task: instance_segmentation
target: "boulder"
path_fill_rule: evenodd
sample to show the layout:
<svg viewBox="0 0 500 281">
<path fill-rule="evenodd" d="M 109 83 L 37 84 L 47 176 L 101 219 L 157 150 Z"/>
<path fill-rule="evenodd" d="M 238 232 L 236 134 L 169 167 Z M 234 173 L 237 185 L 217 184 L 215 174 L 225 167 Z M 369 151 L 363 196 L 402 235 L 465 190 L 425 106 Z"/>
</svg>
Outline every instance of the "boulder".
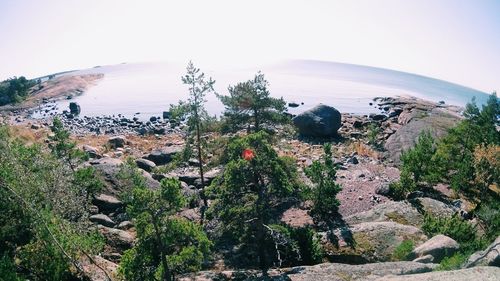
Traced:
<svg viewBox="0 0 500 281">
<path fill-rule="evenodd" d="M 337 135 L 337 131 L 341 126 L 341 115 L 339 111 L 333 107 L 321 104 L 298 115 L 292 119 L 294 124 L 298 129 L 300 134 L 305 136 L 318 137 L 331 137 Z"/>
<path fill-rule="evenodd" d="M 132 228 L 135 225 L 130 221 L 124 221 L 120 223 L 117 227 L 118 229 L 125 230 Z"/>
<path fill-rule="evenodd" d="M 115 136 L 108 139 L 108 143 L 110 146 L 110 147 L 114 149 L 124 147 L 124 146 L 126 143 L 126 138 L 123 136 Z"/>
<path fill-rule="evenodd" d="M 101 158 L 101 156 L 98 151 L 97 148 L 93 147 L 89 145 L 85 145 L 82 147 L 84 152 L 91 158 Z"/>
<path fill-rule="evenodd" d="M 169 146 L 162 148 L 153 150 L 151 153 L 144 157 L 144 158 L 153 162 L 157 165 L 165 165 L 171 162 L 172 161 L 174 156 L 179 153 L 182 152 L 183 148 L 182 146 Z"/>
<path fill-rule="evenodd" d="M 459 209 L 451 205 L 446 204 L 442 202 L 431 198 L 425 197 L 420 197 L 422 198 L 418 198 L 414 199 L 415 202 L 417 206 L 421 207 L 424 212 L 430 215 L 443 218 L 446 217 L 451 217 L 456 214 L 458 213 Z"/>
<path fill-rule="evenodd" d="M 139 168 L 144 170 L 148 172 L 151 172 L 156 166 L 156 164 L 152 161 L 142 158 L 138 159 L 135 160 L 136 164 Z"/>
<path fill-rule="evenodd" d="M 119 265 L 111 261 L 107 260 L 102 257 L 97 255 L 93 256 L 91 261 L 86 255 L 82 255 L 79 259 L 80 264 L 82 265 L 84 280 L 95 281 L 109 281 L 108 276 L 116 276 Z M 106 273 L 102 271 L 105 269 Z"/>
<path fill-rule="evenodd" d="M 429 255 L 433 256 L 433 262 L 440 262 L 444 258 L 452 255 L 458 250 L 460 246 L 456 241 L 449 237 L 444 235 L 436 235 L 421 245 L 417 247 L 409 254 L 408 258 L 413 259 L 420 258 Z"/>
<path fill-rule="evenodd" d="M 402 125 L 396 132 L 388 137 L 383 147 L 388 151 L 390 159 L 396 163 L 400 163 L 400 155 L 403 150 L 407 150 L 413 147 L 422 131 L 429 130 L 434 138 L 439 138 L 445 135 L 450 127 L 453 127 L 461 119 L 458 116 L 441 109 L 415 110 L 409 111 L 405 111 L 399 115 L 399 119 L 398 123 Z"/>
<path fill-rule="evenodd" d="M 99 226 L 98 228 L 100 232 L 107 240 L 107 244 L 120 250 L 125 250 L 133 247 L 135 236 L 134 234 L 128 231 L 112 228 L 104 226 Z"/>
<path fill-rule="evenodd" d="M 106 215 L 102 214 L 97 214 L 89 217 L 89 220 L 94 223 L 109 227 L 114 227 L 115 223 L 113 220 Z"/>
<path fill-rule="evenodd" d="M 348 229 L 342 229 L 338 230 L 333 234 L 334 238 L 327 233 L 322 232 L 318 233 L 322 236 L 321 242 L 326 253 L 330 260 L 337 262 L 348 263 L 382 262 L 390 260 L 395 249 L 405 240 L 411 240 L 415 245 L 419 246 L 427 240 L 427 236 L 419 229 L 413 226 L 405 225 L 393 222 L 364 222 L 352 226 Z M 332 240 L 338 242 L 332 244 Z"/>
<path fill-rule="evenodd" d="M 378 279 L 370 279 L 376 281 L 469 281 L 473 280 L 490 281 L 500 281 L 500 268 L 494 267 L 475 267 L 475 268 L 447 271 L 437 271 L 418 274 L 405 275 L 393 276 L 385 276 Z"/>
<path fill-rule="evenodd" d="M 171 113 L 168 111 L 163 111 L 162 115 L 163 119 L 169 119 L 171 117 Z"/>
<path fill-rule="evenodd" d="M 483 251 L 479 251 L 470 256 L 468 260 L 465 265 L 465 267 L 482 266 L 495 266 L 500 267 L 500 235 L 494 242 Z"/>
<path fill-rule="evenodd" d="M 71 114 L 76 115 L 80 114 L 81 110 L 80 104 L 79 106 L 76 102 L 70 102 L 69 106 L 70 112 Z"/>
<path fill-rule="evenodd" d="M 146 186 L 147 186 L 152 189 L 156 189 L 160 187 L 160 182 L 154 179 L 150 173 L 144 170 L 139 170 L 142 171 L 142 175 L 145 179 Z"/>
<path fill-rule="evenodd" d="M 100 194 L 93 199 L 93 204 L 94 204 L 102 211 L 113 212 L 122 207 L 123 203 L 115 197 L 110 195 L 102 194 Z"/>
</svg>

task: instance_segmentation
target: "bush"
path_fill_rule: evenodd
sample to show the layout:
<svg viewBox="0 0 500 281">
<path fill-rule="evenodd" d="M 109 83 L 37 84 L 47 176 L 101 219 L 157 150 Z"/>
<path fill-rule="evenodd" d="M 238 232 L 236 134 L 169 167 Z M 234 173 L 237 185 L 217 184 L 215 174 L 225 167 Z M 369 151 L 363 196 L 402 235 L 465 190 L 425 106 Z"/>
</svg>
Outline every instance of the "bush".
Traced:
<svg viewBox="0 0 500 281">
<path fill-rule="evenodd" d="M 444 271 L 460 269 L 462 266 L 467 260 L 469 256 L 468 254 L 460 253 L 462 252 L 458 252 L 453 255 L 449 257 L 445 257 L 440 263 L 440 265 L 435 269 L 439 271 Z"/>
<path fill-rule="evenodd" d="M 324 253 L 319 240 L 315 231 L 310 227 L 305 227 L 301 228 L 291 228 L 291 237 L 296 241 L 300 254 L 300 265 L 313 265 L 322 262 Z"/>
<path fill-rule="evenodd" d="M 127 280 L 174 280 L 175 274 L 199 270 L 208 255 L 211 244 L 200 226 L 183 218 L 179 218 L 175 215 L 185 204 L 181 189 L 180 180 L 168 178 L 162 180 L 159 190 L 152 190 L 139 185 L 134 187 L 127 210 L 128 214 L 135 220 L 138 238 L 134 248 L 126 251 L 120 263 L 119 274 Z"/>
<path fill-rule="evenodd" d="M 404 240 L 401 244 L 397 246 L 392 255 L 392 260 L 395 261 L 401 261 L 406 259 L 408 255 L 412 252 L 414 248 L 414 244 L 412 240 Z"/>
<path fill-rule="evenodd" d="M 461 248 L 461 252 L 472 252 L 480 249 L 487 245 L 487 242 L 481 238 L 476 236 L 476 226 L 474 226 L 457 215 L 450 217 L 437 217 L 425 214 L 422 228 L 423 232 L 430 237 L 440 234 L 446 235 L 459 243 Z"/>
<path fill-rule="evenodd" d="M 340 204 L 339 200 L 336 197 L 341 190 L 341 186 L 335 182 L 336 178 L 336 168 L 333 162 L 331 144 L 328 143 L 324 145 L 324 155 L 322 161 L 314 161 L 310 166 L 305 169 L 305 173 L 315 185 L 314 189 L 312 190 L 313 196 L 313 206 L 311 210 L 311 213 L 314 218 L 328 224 L 332 223 L 338 216 L 338 208 Z"/>
</svg>

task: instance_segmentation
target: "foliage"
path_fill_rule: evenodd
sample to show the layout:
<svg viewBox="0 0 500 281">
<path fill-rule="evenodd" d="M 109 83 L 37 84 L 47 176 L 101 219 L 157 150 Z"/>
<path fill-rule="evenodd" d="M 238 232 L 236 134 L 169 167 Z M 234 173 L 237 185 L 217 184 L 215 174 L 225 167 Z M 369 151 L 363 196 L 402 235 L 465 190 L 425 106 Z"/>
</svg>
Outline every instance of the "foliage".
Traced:
<svg viewBox="0 0 500 281">
<path fill-rule="evenodd" d="M 485 200 L 493 195 L 490 186 L 497 185 L 499 166 L 498 146 L 500 145 L 500 132 L 496 129 L 500 124 L 500 102 L 494 93 L 480 111 L 474 101 L 468 104 L 464 113 L 465 119 L 449 130 L 447 135 L 437 142 L 433 140 L 429 132 L 424 132 L 420 135 L 415 147 L 401 154 L 401 181 L 392 185 L 392 191 L 396 197 L 404 197 L 407 193 L 420 189 L 428 190 L 431 185 L 438 182 L 449 183 L 454 190 L 465 193 L 468 197 L 474 200 Z"/>
<path fill-rule="evenodd" d="M 402 173 L 401 177 L 406 178 L 402 180 L 410 183 L 414 186 L 424 186 L 432 183 L 436 181 L 436 176 L 434 172 L 434 163 L 432 162 L 432 158 L 436 150 L 435 146 L 435 142 L 430 132 L 428 131 L 423 131 L 419 136 L 417 142 L 413 148 L 402 152 L 401 156 L 402 168 Z"/>
<path fill-rule="evenodd" d="M 378 141 L 378 137 L 381 131 L 379 126 L 378 125 L 374 123 L 370 123 L 368 127 L 368 133 L 367 135 L 369 144 L 373 145 L 374 146 L 378 149 L 380 148 L 380 145 Z"/>
<path fill-rule="evenodd" d="M 497 198 L 492 198 L 486 199 L 482 201 L 478 208 L 475 209 L 474 214 L 482 221 L 486 231 L 486 238 L 491 241 L 497 238 L 500 234 L 500 200 L 497 196 Z"/>
<path fill-rule="evenodd" d="M 474 156 L 473 161 L 473 167 L 475 171 L 475 184 L 478 188 L 480 192 L 487 192 L 491 189 L 497 189 L 500 185 L 500 145 L 494 144 L 487 145 L 478 145 L 473 152 Z"/>
<path fill-rule="evenodd" d="M 14 272 L 20 279 L 39 280 L 71 280 L 76 270 L 82 270 L 76 260 L 84 253 L 89 254 L 96 254 L 103 248 L 103 239 L 94 229 L 88 227 L 88 215 L 86 211 L 87 199 L 82 192 L 84 188 L 76 181 L 72 170 L 52 153 L 47 153 L 38 145 L 26 145 L 10 136 L 8 127 L 0 127 L 0 222 L 2 222 L 0 229 L 0 254 L 3 258 L 2 267 L 9 264 L 15 267 Z"/>
<path fill-rule="evenodd" d="M 179 121 L 185 119 L 189 112 L 189 107 L 187 103 L 186 102 L 181 100 L 181 101 L 178 102 L 178 104 L 170 104 L 169 110 L 170 114 L 170 119 L 173 120 Z"/>
<path fill-rule="evenodd" d="M 245 82 L 241 82 L 234 86 L 229 86 L 229 96 L 217 95 L 225 107 L 224 117 L 225 125 L 225 130 L 230 131 L 236 131 L 247 128 L 249 132 L 256 132 L 262 129 L 273 130 L 279 125 L 286 124 L 289 122 L 289 118 L 286 114 L 286 104 L 284 100 L 271 97 L 268 88 L 269 83 L 265 79 L 263 74 L 259 72 L 255 75 L 254 79 Z"/>
<path fill-rule="evenodd" d="M 293 228 L 290 230 L 292 239 L 296 241 L 299 250 L 300 256 L 300 264 L 305 265 L 313 265 L 322 262 L 324 254 L 321 246 L 320 241 L 312 227 L 307 226 L 302 228 Z"/>
<path fill-rule="evenodd" d="M 330 223 L 338 216 L 338 208 L 340 204 L 339 200 L 336 197 L 341 190 L 341 186 L 335 182 L 336 178 L 336 168 L 332 158 L 332 148 L 330 143 L 324 144 L 324 155 L 322 161 L 314 161 L 310 166 L 305 169 L 305 173 L 311 180 L 315 184 L 315 188 L 313 190 L 313 206 L 310 213 L 318 220 L 323 222 Z"/>
<path fill-rule="evenodd" d="M 440 263 L 436 270 L 441 271 L 446 271 L 460 269 L 462 266 L 467 260 L 469 256 L 468 254 L 465 254 L 461 252 L 458 252 L 453 255 L 449 257 L 445 257 Z"/>
<path fill-rule="evenodd" d="M 468 104 L 464 113 L 465 119 L 455 127 L 449 130 L 448 135 L 444 137 L 438 146 L 435 158 L 438 160 L 438 169 L 442 177 L 448 181 L 455 190 L 473 194 L 477 191 L 475 183 L 476 173 L 474 166 L 474 150 L 480 145 L 500 145 L 500 132 L 496 129 L 500 124 L 500 101 L 494 93 L 488 100 L 487 104 L 483 106 L 482 111 L 478 108 L 474 101 Z M 488 195 L 489 191 L 483 192 L 479 192 L 478 195 Z"/>
<path fill-rule="evenodd" d="M 437 217 L 426 214 L 424 217 L 424 222 L 422 226 L 424 233 L 430 237 L 439 234 L 445 235 L 455 240 L 460 244 L 462 252 L 472 252 L 485 246 L 485 242 L 482 238 L 477 236 L 476 226 L 474 226 L 469 222 L 464 220 L 457 215 L 450 217 Z"/>
<path fill-rule="evenodd" d="M 392 260 L 396 261 L 400 261 L 405 260 L 408 255 L 412 252 L 414 248 L 414 244 L 412 240 L 405 240 L 401 242 L 401 244 L 397 246 L 392 255 Z"/>
<path fill-rule="evenodd" d="M 246 254 L 254 256 L 253 260 L 259 262 L 259 266 L 265 274 L 268 268 L 274 263 L 280 263 L 275 249 L 278 242 L 283 240 L 283 233 L 272 228 L 273 220 L 282 209 L 283 204 L 297 201 L 301 187 L 295 165 L 290 165 L 288 158 L 280 157 L 269 143 L 269 135 L 261 131 L 244 137 L 236 138 L 229 144 L 226 154 L 227 163 L 222 177 L 214 181 L 210 188 L 216 199 L 211 207 L 211 213 L 219 218 L 223 225 L 225 231 L 238 239 L 247 250 Z M 241 156 L 245 150 L 252 156 L 246 160 Z"/>
<path fill-rule="evenodd" d="M 176 217 L 176 213 L 185 203 L 181 191 L 181 183 L 176 179 L 168 178 L 162 180 L 160 190 L 152 190 L 139 186 L 134 188 L 131 202 L 127 207 L 127 213 L 135 220 L 138 240 L 133 248 L 125 252 L 120 265 L 120 274 L 127 280 L 173 280 L 175 274 L 199 270 L 201 265 L 208 255 L 211 243 L 199 226 L 185 219 Z"/>
<path fill-rule="evenodd" d="M 81 195 L 85 197 L 88 201 L 94 195 L 100 191 L 104 185 L 100 178 L 96 176 L 96 170 L 92 167 L 77 168 L 86 160 L 88 160 L 88 155 L 83 151 L 76 147 L 76 143 L 70 140 L 70 133 L 64 129 L 62 121 L 57 117 L 53 119 L 53 124 L 51 128 L 52 134 L 49 138 L 51 142 L 49 146 L 52 152 L 57 158 L 66 163 L 73 173 L 75 185 L 80 186 Z"/>
<path fill-rule="evenodd" d="M 36 84 L 35 81 L 26 79 L 26 78 L 22 76 L 18 78 L 14 77 L 1 82 L 0 83 L 0 106 L 5 105 L 11 103 L 18 103 L 25 99 L 29 93 L 30 88 Z"/>
</svg>

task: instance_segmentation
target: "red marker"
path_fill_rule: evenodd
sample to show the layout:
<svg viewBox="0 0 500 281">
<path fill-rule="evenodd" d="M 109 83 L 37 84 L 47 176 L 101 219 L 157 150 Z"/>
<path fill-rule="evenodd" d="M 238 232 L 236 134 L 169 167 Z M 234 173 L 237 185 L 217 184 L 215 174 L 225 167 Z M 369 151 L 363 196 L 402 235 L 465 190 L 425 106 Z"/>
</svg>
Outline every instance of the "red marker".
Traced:
<svg viewBox="0 0 500 281">
<path fill-rule="evenodd" d="M 254 152 L 250 149 L 245 149 L 242 154 L 242 156 L 245 160 L 249 161 L 253 159 L 255 155 L 254 156 Z"/>
</svg>

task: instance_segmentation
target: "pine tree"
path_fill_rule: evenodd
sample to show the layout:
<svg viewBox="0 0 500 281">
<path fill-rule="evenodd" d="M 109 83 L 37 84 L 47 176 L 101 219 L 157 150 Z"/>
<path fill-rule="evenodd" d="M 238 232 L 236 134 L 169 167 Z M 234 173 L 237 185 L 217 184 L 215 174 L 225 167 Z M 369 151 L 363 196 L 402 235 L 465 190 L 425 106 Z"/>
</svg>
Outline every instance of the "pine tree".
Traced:
<svg viewBox="0 0 500 281">
<path fill-rule="evenodd" d="M 224 117 L 226 122 L 226 130 L 231 131 L 235 131 L 247 128 L 248 131 L 256 132 L 263 129 L 270 130 L 274 130 L 279 125 L 288 123 L 289 119 L 286 113 L 286 102 L 281 97 L 280 99 L 271 97 L 268 89 L 269 83 L 265 79 L 264 74 L 259 72 L 255 75 L 254 79 L 239 83 L 237 85 L 229 87 L 229 96 L 217 95 L 225 107 Z"/>
<path fill-rule="evenodd" d="M 315 185 L 313 192 L 313 206 L 311 213 L 317 220 L 330 224 L 338 215 L 338 208 L 340 204 L 339 200 L 336 197 L 341 190 L 341 186 L 335 182 L 336 178 L 336 168 L 333 162 L 332 155 L 332 149 L 331 144 L 328 143 L 324 145 L 324 152 L 325 154 L 322 161 L 317 160 L 312 163 L 313 164 L 305 169 L 306 174 Z"/>
<path fill-rule="evenodd" d="M 280 255 L 277 242 L 285 236 L 280 233 L 279 228 L 272 225 L 276 216 L 283 204 L 297 201 L 300 188 L 300 183 L 298 179 L 295 163 L 288 158 L 280 157 L 269 143 L 269 135 L 263 132 L 259 132 L 237 139 L 230 143 L 227 154 L 229 161 L 225 167 L 225 171 L 221 179 L 214 181 L 210 189 L 217 195 L 211 211 L 223 222 L 226 233 L 234 235 L 247 249 L 257 249 L 256 258 L 261 269 L 265 275 L 269 267 Z"/>
<path fill-rule="evenodd" d="M 139 186 L 134 188 L 130 203 L 127 207 L 127 213 L 135 220 L 138 239 L 134 248 L 126 251 L 122 259 L 119 271 L 126 280 L 153 280 L 172 281 L 176 273 L 180 273 L 199 270 L 209 251 L 211 244 L 200 226 L 175 215 L 186 203 L 181 192 L 180 180 L 168 178 L 162 180 L 160 190 L 153 190 Z"/>
<path fill-rule="evenodd" d="M 208 118 L 208 115 L 204 107 L 205 99 L 206 94 L 214 91 L 213 86 L 215 82 L 211 77 L 206 81 L 204 73 L 200 73 L 200 69 L 196 68 L 192 62 L 189 62 L 186 75 L 182 77 L 182 82 L 189 86 L 189 98 L 187 104 L 189 115 L 188 123 L 190 127 L 190 131 L 194 132 L 196 141 L 195 142 L 197 153 L 199 172 L 201 183 L 201 192 L 200 194 L 204 204 L 202 211 L 202 221 L 203 223 L 205 209 L 209 206 L 204 192 L 205 184 L 202 152 L 202 140 L 201 140 L 203 120 Z"/>
</svg>

